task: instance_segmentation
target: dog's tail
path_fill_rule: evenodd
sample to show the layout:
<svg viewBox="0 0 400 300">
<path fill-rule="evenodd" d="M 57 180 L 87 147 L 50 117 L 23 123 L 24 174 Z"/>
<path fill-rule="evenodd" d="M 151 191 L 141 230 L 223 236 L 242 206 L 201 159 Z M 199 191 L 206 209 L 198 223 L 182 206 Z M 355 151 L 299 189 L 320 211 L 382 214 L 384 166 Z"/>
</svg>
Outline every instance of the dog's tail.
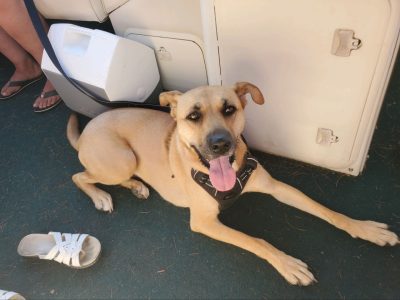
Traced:
<svg viewBox="0 0 400 300">
<path fill-rule="evenodd" d="M 80 135 L 79 128 L 79 124 L 77 114 L 73 113 L 72 113 L 69 118 L 67 126 L 67 138 L 69 141 L 72 147 L 76 150 L 78 150 L 78 142 Z"/>
</svg>

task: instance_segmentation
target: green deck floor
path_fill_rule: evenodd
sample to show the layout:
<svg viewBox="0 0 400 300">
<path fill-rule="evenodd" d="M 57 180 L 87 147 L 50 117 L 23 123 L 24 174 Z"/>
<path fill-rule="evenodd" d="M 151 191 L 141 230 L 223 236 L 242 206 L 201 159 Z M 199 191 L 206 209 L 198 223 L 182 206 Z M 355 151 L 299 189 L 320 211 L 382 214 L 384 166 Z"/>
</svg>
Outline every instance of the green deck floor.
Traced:
<svg viewBox="0 0 400 300">
<path fill-rule="evenodd" d="M 224 223 L 253 235 L 267 240 L 290 255 L 300 258 L 308 264 L 319 282 L 311 287 L 290 286 L 270 265 L 246 251 L 216 241 L 190 231 L 188 210 L 175 207 L 162 200 L 154 190 L 147 201 L 139 201 L 128 190 L 118 187 L 104 187 L 113 195 L 115 210 L 112 214 L 98 213 L 87 197 L 71 182 L 71 175 L 81 169 L 76 153 L 69 145 L 64 134 L 69 110 L 64 104 L 45 114 L 33 114 L 31 107 L 34 98 L 41 90 L 43 82 L 29 88 L 14 99 L 0 103 L 0 289 L 18 291 L 28 299 L 143 298 L 175 299 L 184 298 L 219 299 L 233 298 L 254 299 L 400 299 L 400 246 L 382 248 L 360 240 L 356 240 L 320 220 L 279 203 L 267 195 L 251 194 L 243 196 L 235 206 L 221 216 Z M 400 234 L 400 64 L 398 63 L 385 100 L 365 171 L 361 176 L 354 178 L 285 159 L 259 153 L 254 153 L 273 176 L 299 188 L 312 197 L 334 209 L 360 219 L 375 219 L 390 224 L 393 230 Z M 19 257 L 16 251 L 19 240 L 27 234 L 50 231 L 85 232 L 96 236 L 102 243 L 103 251 L 99 261 L 90 269 L 76 270 L 51 262 Z M 0 56 L 0 85 L 7 80 L 12 72 L 12 66 Z"/>
</svg>

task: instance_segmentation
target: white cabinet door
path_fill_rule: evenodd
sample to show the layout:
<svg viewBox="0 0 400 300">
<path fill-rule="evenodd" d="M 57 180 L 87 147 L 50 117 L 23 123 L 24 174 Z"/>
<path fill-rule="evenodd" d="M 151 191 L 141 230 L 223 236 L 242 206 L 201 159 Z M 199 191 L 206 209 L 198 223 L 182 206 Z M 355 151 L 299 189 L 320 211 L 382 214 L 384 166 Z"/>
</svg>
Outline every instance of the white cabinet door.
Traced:
<svg viewBox="0 0 400 300">
<path fill-rule="evenodd" d="M 400 15 L 400 0 L 365 0 L 216 0 L 203 2 L 203 19 L 213 19 L 208 14 L 215 14 L 215 28 L 217 43 L 210 46 L 210 40 L 205 40 L 208 56 L 213 47 L 217 48 L 219 59 L 222 84 L 232 84 L 238 81 L 250 81 L 261 89 L 267 101 L 262 107 L 253 103 L 246 108 L 247 120 L 245 135 L 252 147 L 259 150 L 299 160 L 331 169 L 356 175 L 362 170 L 376 121 L 398 46 Z M 342 56 L 332 53 L 336 30 L 351 37 L 342 39 L 339 50 L 345 50 L 350 47 L 359 48 L 351 51 L 349 56 Z M 209 26 L 204 26 L 205 31 L 213 29 Z M 207 10 L 207 5 L 215 7 Z"/>
</svg>

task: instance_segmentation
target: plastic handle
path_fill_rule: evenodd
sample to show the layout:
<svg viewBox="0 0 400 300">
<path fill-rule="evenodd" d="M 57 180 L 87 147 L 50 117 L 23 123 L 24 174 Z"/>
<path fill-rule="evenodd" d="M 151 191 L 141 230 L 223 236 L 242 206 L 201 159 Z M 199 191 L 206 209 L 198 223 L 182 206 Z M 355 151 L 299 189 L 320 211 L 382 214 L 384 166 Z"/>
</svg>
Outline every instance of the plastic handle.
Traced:
<svg viewBox="0 0 400 300">
<path fill-rule="evenodd" d="M 63 47 L 65 52 L 76 55 L 80 56 L 84 56 L 86 54 L 89 47 L 92 36 L 86 32 L 88 32 L 89 31 L 81 30 L 77 30 L 70 28 L 68 29 L 67 29 L 64 35 Z"/>
</svg>

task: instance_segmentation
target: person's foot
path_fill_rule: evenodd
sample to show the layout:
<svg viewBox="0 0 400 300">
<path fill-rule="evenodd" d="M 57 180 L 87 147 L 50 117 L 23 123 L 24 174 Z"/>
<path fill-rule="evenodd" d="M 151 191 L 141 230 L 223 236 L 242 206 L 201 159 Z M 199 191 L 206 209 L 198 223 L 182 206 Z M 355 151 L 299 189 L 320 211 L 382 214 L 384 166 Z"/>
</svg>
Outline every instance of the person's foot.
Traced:
<svg viewBox="0 0 400 300">
<path fill-rule="evenodd" d="M 25 81 L 36 78 L 42 74 L 42 71 L 39 65 L 31 58 L 27 58 L 20 66 L 15 66 L 16 68 L 13 74 L 7 83 L 2 87 L 1 92 L 1 97 L 8 97 L 12 95 L 25 86 L 21 85 L 10 85 L 11 82 Z"/>
<path fill-rule="evenodd" d="M 35 99 L 35 101 L 33 105 L 35 111 L 45 111 L 51 108 L 60 102 L 61 97 L 56 93 L 54 88 L 52 84 L 49 80 L 47 80 L 45 85 L 40 96 L 39 97 Z"/>
</svg>

